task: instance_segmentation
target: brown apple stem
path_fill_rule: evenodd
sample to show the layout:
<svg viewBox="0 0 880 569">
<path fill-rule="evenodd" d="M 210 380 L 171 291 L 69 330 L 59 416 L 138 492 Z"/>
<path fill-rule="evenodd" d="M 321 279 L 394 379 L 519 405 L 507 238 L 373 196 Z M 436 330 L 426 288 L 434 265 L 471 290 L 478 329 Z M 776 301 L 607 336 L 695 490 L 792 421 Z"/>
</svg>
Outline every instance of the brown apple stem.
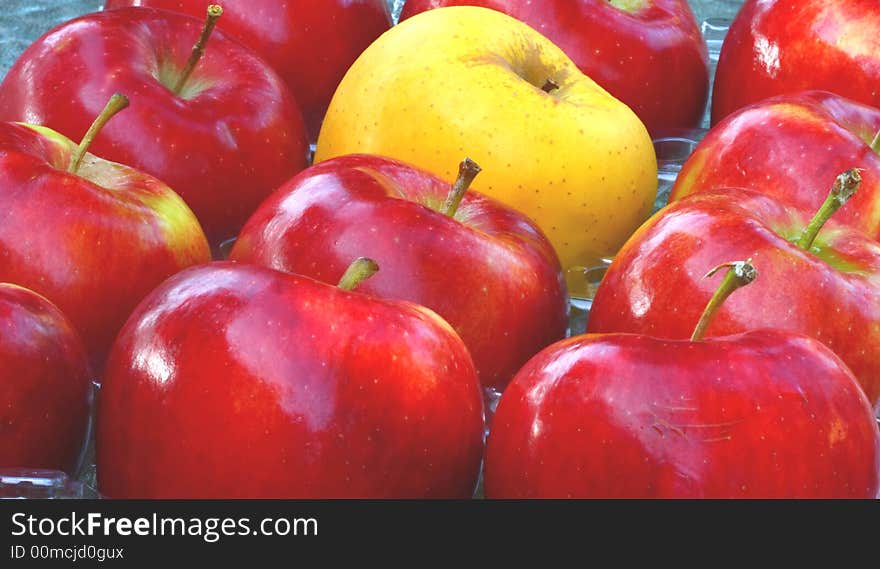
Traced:
<svg viewBox="0 0 880 569">
<path fill-rule="evenodd" d="M 124 95 L 116 92 L 109 100 L 104 108 L 91 125 L 79 144 L 72 154 L 70 163 L 68 167 L 68 172 L 72 174 L 76 174 L 84 157 L 93 141 L 104 126 L 115 114 L 129 106 L 129 99 Z"/>
<path fill-rule="evenodd" d="M 441 213 L 451 217 L 455 215 L 465 194 L 476 177 L 481 171 L 481 167 L 475 162 L 469 158 L 466 158 L 460 163 L 458 176 L 441 209 Z"/>
<path fill-rule="evenodd" d="M 700 318 L 691 337 L 692 342 L 702 340 L 706 330 L 724 301 L 736 290 L 753 282 L 758 274 L 750 259 L 746 261 L 731 262 L 722 264 L 709 271 L 703 278 L 708 278 L 712 276 L 722 268 L 728 268 L 722 282 L 711 298 Z"/>
<path fill-rule="evenodd" d="M 871 143 L 870 146 L 872 149 L 876 154 L 880 154 L 880 130 L 878 130 Z"/>
<path fill-rule="evenodd" d="M 378 264 L 374 260 L 364 257 L 360 257 L 351 263 L 341 278 L 338 284 L 338 288 L 348 291 L 352 291 L 364 281 L 378 272 L 379 268 Z"/>
<path fill-rule="evenodd" d="M 861 185 L 860 169 L 850 169 L 837 176 L 826 200 L 804 230 L 796 243 L 797 246 L 805 250 L 809 250 L 819 232 L 832 215 L 850 199 Z"/>
<path fill-rule="evenodd" d="M 560 85 L 553 80 L 548 78 L 542 87 L 542 90 L 547 93 L 550 93 L 560 88 Z"/>
<path fill-rule="evenodd" d="M 207 16 L 202 30 L 200 36 L 194 45 L 192 51 L 184 69 L 177 81 L 173 89 L 174 93 L 179 95 L 204 53 L 206 45 L 218 20 L 223 12 L 222 6 L 215 4 L 210 4 L 207 9 Z"/>
</svg>

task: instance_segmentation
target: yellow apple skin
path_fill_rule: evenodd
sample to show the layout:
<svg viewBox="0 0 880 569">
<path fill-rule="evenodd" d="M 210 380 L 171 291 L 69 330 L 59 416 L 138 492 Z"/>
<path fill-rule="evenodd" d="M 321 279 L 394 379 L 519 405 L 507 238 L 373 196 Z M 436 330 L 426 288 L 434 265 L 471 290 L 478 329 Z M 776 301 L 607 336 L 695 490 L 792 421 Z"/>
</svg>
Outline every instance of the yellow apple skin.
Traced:
<svg viewBox="0 0 880 569">
<path fill-rule="evenodd" d="M 650 213 L 657 189 L 657 166 L 652 141 L 638 116 L 585 75 L 558 47 L 534 29 L 504 14 L 484 8 L 467 6 L 442 8 L 424 12 L 391 29 L 371 45 L 351 67 L 333 97 L 318 139 L 315 162 L 350 153 L 380 154 L 407 161 L 453 181 L 463 157 L 472 157 L 483 169 L 475 186 L 477 190 L 504 202 L 531 217 L 548 236 L 569 276 L 599 263 L 600 258 L 613 255 Z M 542 88 L 549 78 L 560 87 L 546 93 Z"/>
</svg>

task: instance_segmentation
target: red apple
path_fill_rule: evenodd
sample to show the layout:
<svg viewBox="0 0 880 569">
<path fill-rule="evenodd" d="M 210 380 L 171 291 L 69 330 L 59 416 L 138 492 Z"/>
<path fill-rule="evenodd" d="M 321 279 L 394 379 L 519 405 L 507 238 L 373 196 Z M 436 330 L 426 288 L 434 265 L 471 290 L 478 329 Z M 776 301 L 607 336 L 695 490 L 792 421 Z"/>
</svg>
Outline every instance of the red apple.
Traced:
<svg viewBox="0 0 880 569">
<path fill-rule="evenodd" d="M 685 163 L 671 191 L 670 202 L 701 191 L 715 191 L 724 187 L 741 187 L 754 189 L 810 212 L 817 210 L 827 195 L 827 188 L 837 174 L 850 167 L 862 168 L 862 187 L 849 204 L 836 215 L 836 220 L 861 230 L 880 240 L 880 142 L 871 145 L 880 129 L 880 111 L 826 92 L 813 91 L 777 97 L 737 111 L 710 130 Z"/>
<path fill-rule="evenodd" d="M 83 344 L 71 324 L 58 308 L 43 297 L 29 290 L 6 283 L 0 283 L 0 426 L 0 469 L 15 468 L 63 470 L 72 473 L 84 442 L 88 421 L 91 376 Z"/>
<path fill-rule="evenodd" d="M 631 108 L 645 124 L 653 137 L 679 130 L 698 127 L 701 122 L 708 94 L 709 73 L 707 48 L 687 0 L 407 0 L 402 11 L 401 20 L 427 10 L 441 7 L 466 5 L 486 7 L 508 14 L 530 25 L 563 49 L 582 71 Z"/>
<path fill-rule="evenodd" d="M 4 203 L 0 220 L 0 281 L 12 282 L 31 289 L 51 300 L 71 319 L 87 347 L 96 370 L 100 370 L 106 352 L 131 311 L 148 292 L 171 275 L 186 267 L 211 260 L 209 246 L 196 218 L 180 197 L 158 180 L 129 167 L 106 161 L 85 151 L 91 137 L 110 116 L 124 105 L 124 98 L 114 97 L 90 134 L 80 146 L 46 127 L 0 122 L 0 202 Z"/>
<path fill-rule="evenodd" d="M 701 277 L 705 267 L 732 258 L 752 257 L 762 272 L 762 285 L 748 288 L 726 303 L 708 331 L 714 337 L 770 327 L 804 334 L 820 340 L 840 356 L 856 376 L 872 404 L 880 411 L 880 244 L 863 233 L 832 219 L 822 229 L 804 210 L 784 204 L 758 192 L 742 189 L 723 189 L 716 192 L 702 192 L 667 206 L 639 229 L 618 253 L 599 286 L 590 315 L 587 331 L 599 333 L 628 332 L 675 339 L 688 338 L 698 318 L 700 307 L 712 293 L 712 286 Z M 835 191 L 857 185 L 854 171 L 843 174 L 835 183 Z M 808 232 L 816 236 L 812 241 L 803 238 Z"/>
<path fill-rule="evenodd" d="M 484 387 L 501 390 L 531 355 L 565 336 L 567 307 L 566 290 L 558 260 L 551 245 L 537 227 L 523 215 L 502 204 L 474 192 L 467 193 L 450 216 L 443 208 L 452 186 L 432 174 L 389 158 L 365 155 L 349 155 L 325 161 L 302 172 L 275 192 L 247 222 L 229 258 L 308 276 L 327 283 L 336 283 L 351 259 L 361 253 L 376 260 L 383 270 L 358 290 L 380 297 L 408 300 L 432 308 L 455 328 L 469 349 Z M 478 170 L 470 170 L 457 185 L 462 192 Z"/>
<path fill-rule="evenodd" d="M 385 0 L 289 0 L 282 2 L 275 0 L 223 0 L 224 15 L 217 27 L 248 46 L 268 62 L 287 84 L 301 107 L 311 141 L 316 140 L 320 125 L 333 93 L 347 70 L 364 49 L 391 26 L 391 20 Z M 145 6 L 182 12 L 199 18 L 203 16 L 206 4 L 205 0 L 106 0 L 105 9 L 129 6 Z"/>
<path fill-rule="evenodd" d="M 144 8 L 129 8 L 87 15 L 58 26 L 33 43 L 14 64 L 0 87 L 0 120 L 20 120 L 45 125 L 77 140 L 84 134 L 94 116 L 113 92 L 125 92 L 131 99 L 131 109 L 110 123 L 95 144 L 94 151 L 104 158 L 135 167 L 162 180 L 184 198 L 198 218 L 213 245 L 236 235 L 244 221 L 270 192 L 306 165 L 307 146 L 299 110 L 285 85 L 260 57 L 218 31 L 213 34 L 188 79 L 185 70 L 203 23 L 188 16 Z"/>
<path fill-rule="evenodd" d="M 773 96 L 809 89 L 827 90 L 874 107 L 880 107 L 880 7 L 874 0 L 746 0 L 733 22 L 722 46 L 716 72 L 711 109 L 713 125 L 739 108 Z"/>
<path fill-rule="evenodd" d="M 481 463 L 484 422 L 480 388 L 467 349 L 448 324 L 428 309 L 407 302 L 383 300 L 320 283 L 306 277 L 239 263 L 220 262 L 190 269 L 166 281 L 139 306 L 119 336 L 110 358 L 98 408 L 97 452 L 100 492 L 112 498 L 340 498 L 471 497 Z"/>
<path fill-rule="evenodd" d="M 869 404 L 848 367 L 832 352 L 816 339 L 779 330 L 760 330 L 720 338 L 669 340 L 634 334 L 593 334 L 565 340 L 543 351 L 524 367 L 501 398 L 488 442 L 485 472 L 486 496 L 499 498 L 876 498 L 880 489 L 880 435 Z M 691 314 L 694 296 L 681 292 L 678 305 L 667 304 L 667 316 L 678 319 L 674 307 Z M 733 285 L 727 276 L 718 296 L 713 297 L 714 310 Z M 750 287 L 765 295 L 774 287 L 766 282 Z M 664 271 L 675 276 L 675 258 L 668 258 Z M 749 265 L 739 264 L 737 277 L 748 276 Z"/>
</svg>

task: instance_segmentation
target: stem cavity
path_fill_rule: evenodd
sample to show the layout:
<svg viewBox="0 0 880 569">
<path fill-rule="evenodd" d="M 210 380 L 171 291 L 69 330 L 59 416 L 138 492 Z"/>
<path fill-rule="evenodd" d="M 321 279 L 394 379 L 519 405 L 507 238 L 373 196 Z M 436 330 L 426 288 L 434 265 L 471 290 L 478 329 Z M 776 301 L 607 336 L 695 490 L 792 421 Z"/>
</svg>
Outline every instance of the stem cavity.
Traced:
<svg viewBox="0 0 880 569">
<path fill-rule="evenodd" d="M 481 167 L 475 162 L 469 158 L 466 158 L 460 163 L 458 176 L 441 209 L 441 213 L 451 217 L 455 215 L 465 194 L 475 178 L 481 171 Z"/>
<path fill-rule="evenodd" d="M 860 169 L 850 169 L 838 175 L 826 200 L 804 230 L 795 244 L 802 249 L 810 250 L 816 237 L 823 226 L 837 210 L 841 207 L 855 194 L 861 183 Z"/>
<path fill-rule="evenodd" d="M 183 72 L 178 79 L 172 90 L 175 94 L 179 95 L 204 53 L 206 45 L 223 11 L 222 6 L 215 4 L 210 4 L 207 9 L 207 16 L 202 30 L 200 36 L 194 45 L 191 53 Z"/>
<path fill-rule="evenodd" d="M 378 272 L 379 268 L 378 264 L 372 259 L 365 257 L 359 257 L 349 265 L 339 282 L 337 286 L 341 289 L 347 291 L 352 291 L 364 281 Z"/>
<path fill-rule="evenodd" d="M 76 174 L 84 157 L 93 141 L 104 126 L 115 114 L 129 106 L 129 99 L 124 95 L 116 92 L 109 100 L 102 111 L 95 119 L 77 147 L 74 151 L 67 171 L 72 174 Z"/>
<path fill-rule="evenodd" d="M 700 318 L 691 337 L 691 341 L 698 341 L 702 339 L 706 330 L 717 312 L 723 303 L 734 291 L 751 283 L 757 278 L 758 273 L 750 259 L 746 261 L 729 262 L 719 265 L 708 272 L 703 278 L 709 278 L 723 268 L 729 268 L 720 285 L 711 298 Z"/>
</svg>

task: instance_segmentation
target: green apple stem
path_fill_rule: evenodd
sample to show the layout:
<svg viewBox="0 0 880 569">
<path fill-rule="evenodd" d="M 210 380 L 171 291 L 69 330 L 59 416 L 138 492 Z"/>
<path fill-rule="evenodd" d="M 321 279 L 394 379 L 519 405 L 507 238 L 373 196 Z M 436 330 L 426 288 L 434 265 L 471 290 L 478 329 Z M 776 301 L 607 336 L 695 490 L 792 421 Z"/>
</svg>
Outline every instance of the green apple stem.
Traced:
<svg viewBox="0 0 880 569">
<path fill-rule="evenodd" d="M 871 143 L 870 146 L 872 149 L 876 154 L 880 154 L 880 130 L 878 130 Z"/>
<path fill-rule="evenodd" d="M 352 291 L 361 283 L 375 274 L 379 270 L 379 266 L 374 260 L 364 257 L 360 257 L 351 263 L 341 278 L 338 284 L 338 288 L 347 291 Z"/>
<path fill-rule="evenodd" d="M 804 230 L 796 243 L 797 246 L 808 251 L 812 246 L 815 239 L 821 229 L 831 216 L 851 198 L 860 186 L 861 178 L 859 169 L 850 169 L 837 176 L 826 200 Z"/>
<path fill-rule="evenodd" d="M 76 174 L 84 157 L 93 141 L 104 126 L 115 114 L 129 106 L 129 99 L 124 95 L 116 92 L 109 100 L 104 108 L 91 125 L 72 155 L 70 163 L 68 167 L 68 172 L 72 174 Z"/>
<path fill-rule="evenodd" d="M 469 158 L 466 158 L 460 163 L 458 176 L 441 209 L 441 213 L 453 217 L 457 211 L 465 194 L 475 178 L 481 171 L 481 167 L 475 162 Z"/>
<path fill-rule="evenodd" d="M 207 16 L 200 36 L 194 45 L 191 53 L 183 72 L 178 79 L 173 89 L 174 93 L 179 95 L 204 53 L 206 45 L 218 20 L 223 13 L 222 6 L 215 4 L 210 4 L 207 9 Z"/>
<path fill-rule="evenodd" d="M 560 85 L 552 79 L 548 78 L 542 87 L 542 90 L 547 93 L 550 93 L 560 88 Z"/>
<path fill-rule="evenodd" d="M 711 298 L 700 318 L 691 337 L 692 342 L 702 340 L 706 330 L 724 301 L 736 290 L 753 282 L 758 274 L 750 259 L 746 261 L 731 262 L 722 264 L 709 271 L 703 278 L 708 278 L 712 276 L 722 268 L 729 268 L 720 285 Z"/>
</svg>

